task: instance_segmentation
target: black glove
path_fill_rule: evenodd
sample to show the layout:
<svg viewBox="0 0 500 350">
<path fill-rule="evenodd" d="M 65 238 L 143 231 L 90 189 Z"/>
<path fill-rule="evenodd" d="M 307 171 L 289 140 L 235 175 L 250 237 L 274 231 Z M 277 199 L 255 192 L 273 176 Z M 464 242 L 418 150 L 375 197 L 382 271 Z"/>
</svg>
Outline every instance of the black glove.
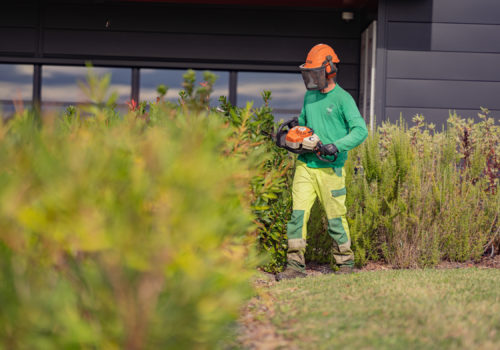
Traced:
<svg viewBox="0 0 500 350">
<path fill-rule="evenodd" d="M 322 144 L 319 150 L 321 154 L 329 156 L 336 156 L 339 152 L 336 146 L 332 143 L 324 145 Z"/>
</svg>

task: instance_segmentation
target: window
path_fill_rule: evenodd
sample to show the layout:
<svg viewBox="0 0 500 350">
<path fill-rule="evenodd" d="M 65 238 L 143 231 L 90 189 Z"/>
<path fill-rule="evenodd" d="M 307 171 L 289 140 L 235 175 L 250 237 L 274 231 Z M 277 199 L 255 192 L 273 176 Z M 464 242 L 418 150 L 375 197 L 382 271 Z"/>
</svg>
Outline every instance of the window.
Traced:
<svg viewBox="0 0 500 350">
<path fill-rule="evenodd" d="M 377 45 L 376 38 L 377 22 L 373 21 L 367 29 L 362 33 L 361 46 L 361 64 L 360 69 L 361 73 L 360 82 L 360 96 L 359 101 L 361 114 L 369 124 L 371 130 L 373 130 L 375 121 L 374 112 L 375 114 L 375 79 L 376 57 L 376 49 Z"/>
<path fill-rule="evenodd" d="M 303 104 L 303 100 L 306 90 L 300 73 L 245 72 L 238 72 L 237 101 L 238 106 L 244 107 L 248 101 L 254 101 L 254 107 L 258 107 L 262 106 L 263 102 L 261 95 L 262 90 L 270 90 L 272 98 L 270 104 L 274 111 L 275 119 L 288 119 L 291 117 L 299 115 Z"/>
<path fill-rule="evenodd" d="M 32 65 L 4 64 L 0 64 L 0 113 L 7 116 L 11 115 L 15 110 L 15 104 L 23 104 L 25 107 L 31 105 L 31 101 L 33 92 L 33 75 L 34 69 Z"/>
<path fill-rule="evenodd" d="M 300 73 L 256 72 L 237 72 L 237 98 L 238 106 L 244 107 L 248 101 L 254 101 L 254 107 L 260 107 L 263 103 L 261 95 L 262 91 L 269 90 L 273 93 L 270 103 L 276 120 L 289 118 L 299 115 L 303 102 L 303 98 L 306 91 Z M 88 102 L 88 98 L 78 85 L 79 81 L 85 82 L 88 68 L 80 66 L 63 66 L 43 65 L 42 70 L 42 83 L 41 90 L 42 108 L 44 112 L 52 110 L 59 110 L 69 105 Z M 33 91 L 33 65 L 0 64 L 0 103 L 4 111 L 12 113 L 15 109 L 13 100 L 22 101 L 26 105 L 30 105 Z M 155 89 L 162 84 L 168 87 L 166 99 L 175 102 L 179 99 L 179 93 L 182 88 L 183 76 L 187 69 L 151 69 L 141 68 L 140 73 L 140 84 L 139 88 L 140 100 L 154 101 L 158 94 Z M 111 73 L 110 93 L 114 91 L 118 93 L 118 110 L 127 110 L 125 102 L 131 99 L 132 69 L 128 68 L 94 67 L 93 71 L 100 75 Z M 218 76 L 211 98 L 211 105 L 216 107 L 220 96 L 228 96 L 230 75 L 228 71 L 212 71 Z M 203 81 L 203 70 L 195 70 L 198 85 Z"/>
<path fill-rule="evenodd" d="M 88 69 L 87 67 L 65 66 L 42 66 L 42 110 L 58 109 L 73 104 L 88 102 L 90 101 L 81 90 L 77 83 L 79 81 L 85 82 Z M 100 75 L 111 73 L 111 81 L 109 93 L 116 91 L 119 97 L 117 101 L 118 105 L 124 105 L 126 101 L 130 100 L 131 92 L 131 69 L 127 68 L 118 68 L 94 67 L 93 70 Z"/>
<path fill-rule="evenodd" d="M 175 102 L 179 99 L 179 93 L 182 89 L 183 75 L 188 70 L 176 69 L 140 69 L 140 100 L 154 101 L 158 95 L 156 88 L 162 84 L 168 87 L 168 90 L 165 98 L 170 101 Z M 222 96 L 228 96 L 229 82 L 229 72 L 221 71 L 213 71 L 218 77 L 214 86 L 214 90 L 211 96 L 210 102 L 212 106 L 217 106 L 219 97 Z M 195 70 L 196 74 L 196 85 L 203 81 L 203 70 Z"/>
</svg>

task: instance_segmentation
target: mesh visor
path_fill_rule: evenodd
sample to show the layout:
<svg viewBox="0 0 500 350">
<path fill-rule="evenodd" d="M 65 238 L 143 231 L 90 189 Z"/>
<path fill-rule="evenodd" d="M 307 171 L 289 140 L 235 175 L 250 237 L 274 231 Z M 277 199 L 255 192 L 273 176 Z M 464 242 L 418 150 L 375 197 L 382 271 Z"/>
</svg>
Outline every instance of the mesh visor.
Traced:
<svg viewBox="0 0 500 350">
<path fill-rule="evenodd" d="M 327 85 L 325 67 L 323 66 L 316 68 L 304 68 L 304 65 L 301 65 L 300 68 L 303 79 L 307 90 L 319 90 L 324 89 Z"/>
</svg>

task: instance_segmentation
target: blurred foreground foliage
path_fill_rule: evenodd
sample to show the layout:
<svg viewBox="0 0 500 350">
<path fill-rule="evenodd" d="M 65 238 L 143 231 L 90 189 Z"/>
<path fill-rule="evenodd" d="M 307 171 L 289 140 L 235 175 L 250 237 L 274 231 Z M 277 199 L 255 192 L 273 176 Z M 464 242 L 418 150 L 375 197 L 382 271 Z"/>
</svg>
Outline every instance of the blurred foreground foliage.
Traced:
<svg viewBox="0 0 500 350">
<path fill-rule="evenodd" d="M 286 164 L 275 167 L 275 161 L 269 148 L 274 147 L 262 130 L 274 126 L 267 107 L 251 112 L 251 105 L 237 110 L 226 103 L 226 110 L 209 108 L 209 96 L 216 76 L 206 71 L 202 85 L 196 87 L 191 70 L 186 73 L 184 87 L 177 104 L 163 100 L 168 89 L 160 87 L 157 101 L 148 105 L 131 101 L 129 114 L 117 114 L 114 96 L 108 97 L 109 77 L 98 77 L 89 69 L 89 79 L 80 85 L 92 103 L 68 108 L 62 117 L 38 116 L 30 111 L 19 111 L 15 117 L 0 125 L 0 298 L 0 349 L 191 349 L 219 348 L 237 317 L 241 304 L 253 293 L 249 282 L 257 264 L 262 263 L 254 246 L 260 231 L 268 230 L 271 220 L 269 200 L 276 199 L 286 185 Z"/>
</svg>

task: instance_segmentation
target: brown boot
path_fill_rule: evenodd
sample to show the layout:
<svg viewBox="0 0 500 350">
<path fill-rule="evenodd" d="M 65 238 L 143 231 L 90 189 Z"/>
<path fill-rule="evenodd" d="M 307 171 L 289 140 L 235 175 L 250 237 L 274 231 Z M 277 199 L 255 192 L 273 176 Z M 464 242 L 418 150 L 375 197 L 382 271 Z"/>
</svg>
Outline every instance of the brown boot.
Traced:
<svg viewBox="0 0 500 350">
<path fill-rule="evenodd" d="M 284 271 L 275 275 L 275 277 L 276 281 L 280 281 L 285 279 L 289 279 L 302 278 L 306 277 L 308 275 L 306 273 L 292 268 L 291 267 L 287 267 Z"/>
</svg>

